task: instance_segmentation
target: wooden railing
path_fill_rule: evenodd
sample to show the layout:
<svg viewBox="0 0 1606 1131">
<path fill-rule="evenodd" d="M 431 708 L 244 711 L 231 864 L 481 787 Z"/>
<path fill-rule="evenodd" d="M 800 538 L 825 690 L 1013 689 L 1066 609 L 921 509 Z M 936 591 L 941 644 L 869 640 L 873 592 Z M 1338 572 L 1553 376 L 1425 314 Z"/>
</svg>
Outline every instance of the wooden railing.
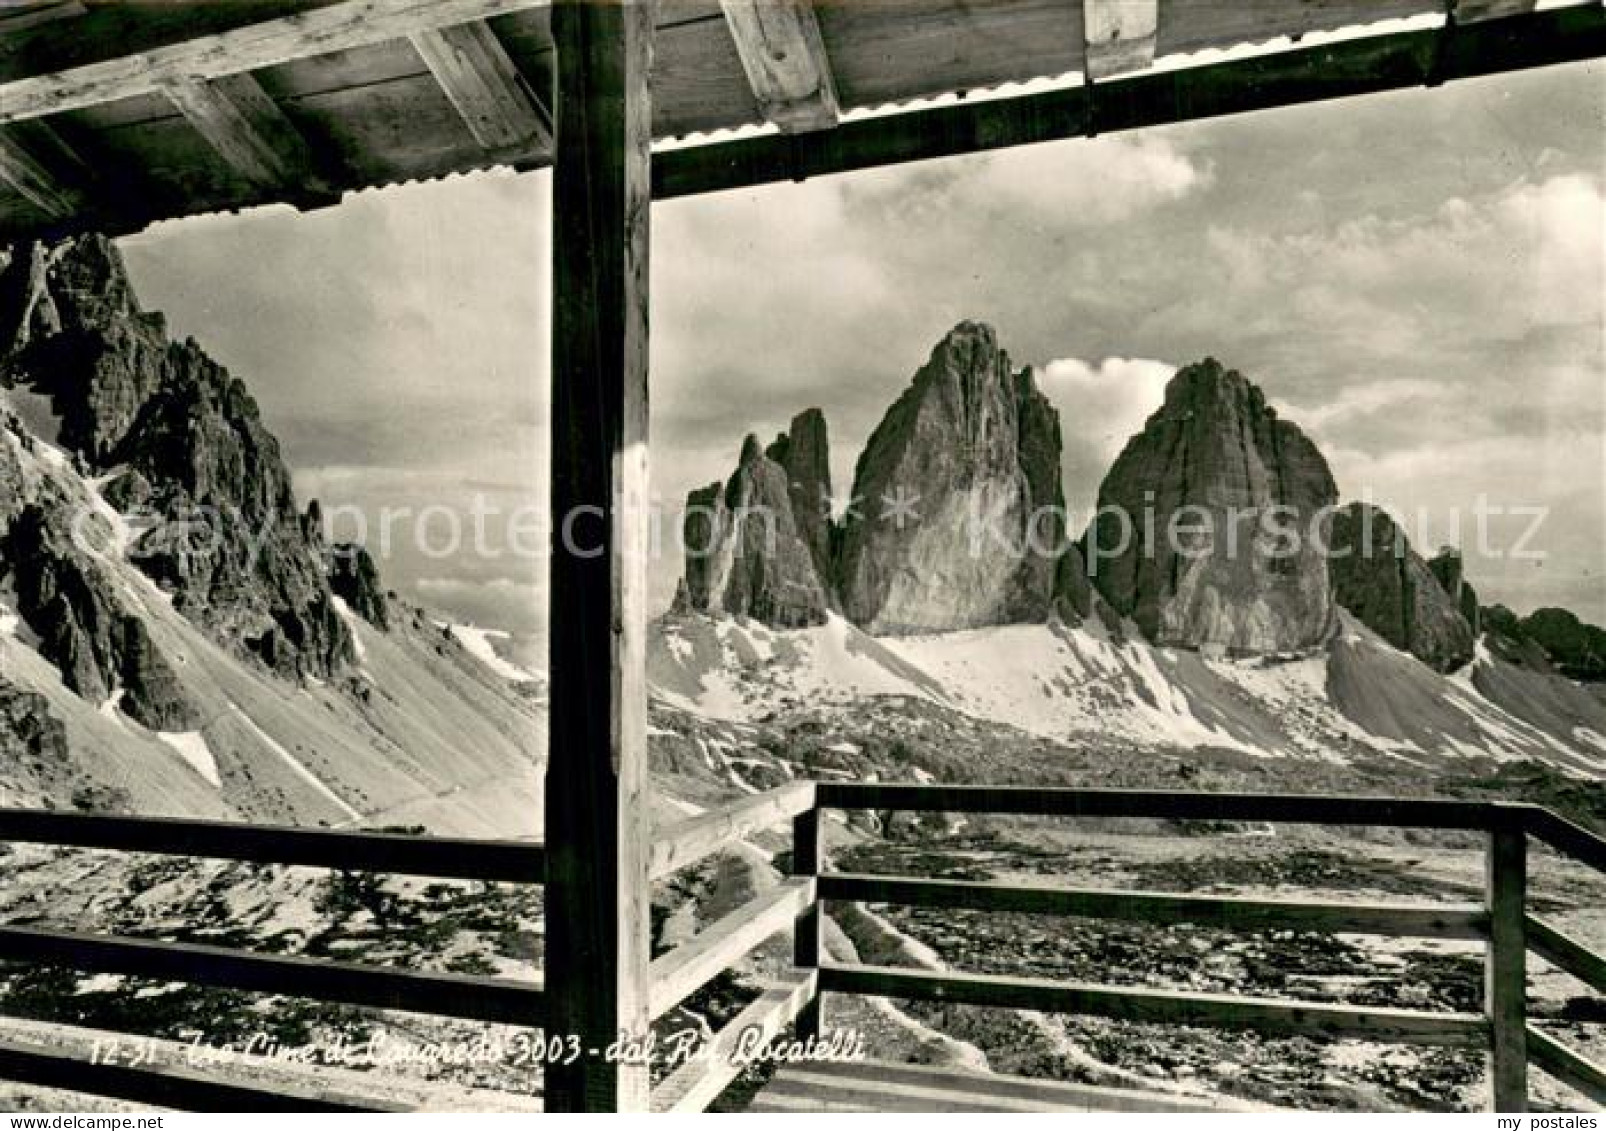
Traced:
<svg viewBox="0 0 1606 1131">
<path fill-rule="evenodd" d="M 1606 994 L 1606 959 L 1527 910 L 1527 841 L 1531 838 L 1606 872 L 1606 841 L 1544 809 L 1526 805 L 1440 800 L 991 787 L 794 782 L 682 823 L 655 837 L 647 867 L 657 880 L 778 823 L 792 822 L 792 875 L 650 964 L 650 1013 L 657 1020 L 777 934 L 793 932 L 793 966 L 715 1035 L 711 1049 L 664 1079 L 652 1093 L 656 1110 L 703 1110 L 741 1073 L 733 1052 L 744 1037 L 820 1033 L 825 992 L 1060 1012 L 1125 1020 L 1484 1049 L 1491 1053 L 1491 1105 L 1502 1112 L 1526 1108 L 1529 1061 L 1597 1102 L 1606 1103 L 1606 1071 L 1527 1023 L 1525 979 L 1528 951 Z M 823 814 L 832 810 L 857 810 L 1263 822 L 1474 831 L 1487 837 L 1488 882 L 1483 903 L 1435 905 L 1240 898 L 832 872 L 826 869 Z M 836 901 L 1205 925 L 1248 932 L 1273 929 L 1484 941 L 1485 1003 L 1481 1013 L 1434 1012 L 830 962 L 822 946 L 823 912 Z M 0 926 L 0 958 L 481 1021 L 537 1026 L 545 1015 L 542 983 L 450 974 L 418 973 L 199 945 Z M 0 810 L 0 843 L 20 842 L 530 885 L 543 882 L 546 860 L 541 845 L 183 821 Z M 374 1103 L 253 1088 L 159 1066 L 86 1066 L 81 1057 L 0 1043 L 0 1078 L 200 1111 L 249 1104 L 264 1110 L 373 1110 Z"/>
<path fill-rule="evenodd" d="M 1606 992 L 1606 960 L 1526 910 L 1527 840 L 1532 837 L 1599 870 L 1606 871 L 1606 841 L 1542 808 L 1517 804 L 1440 800 L 829 782 L 791 785 L 689 823 L 654 855 L 666 868 L 682 866 L 761 826 L 793 816 L 793 876 L 757 901 L 727 916 L 654 966 L 655 1004 L 672 1005 L 794 920 L 793 978 L 770 989 L 716 1037 L 716 1048 L 731 1047 L 744 1029 L 759 1025 L 776 1032 L 795 1019 L 799 1037 L 821 1030 L 823 992 L 1058 1012 L 1125 1020 L 1480 1049 L 1490 1052 L 1491 1108 L 1518 1112 L 1528 1106 L 1528 1060 L 1595 1101 L 1606 1104 L 1606 1072 L 1527 1023 L 1526 954 L 1531 951 L 1600 992 Z M 823 870 L 822 812 L 844 810 L 1259 822 L 1473 831 L 1486 835 L 1488 878 L 1483 903 L 1434 905 L 1239 898 L 841 873 Z M 822 905 L 857 902 L 1165 923 L 1192 923 L 1248 932 L 1275 929 L 1485 942 L 1485 1004 L 1480 1013 L 1436 1012 L 829 962 L 821 946 Z M 681 1069 L 654 1092 L 657 1110 L 697 1110 L 718 1095 L 740 1071 L 717 1055 Z"/>
<path fill-rule="evenodd" d="M 232 948 L 0 925 L 0 960 L 64 967 L 89 972 L 159 978 L 199 985 L 487 1022 L 538 1025 L 543 1015 L 543 986 L 538 982 L 445 973 L 421 973 L 302 957 L 259 954 Z M 545 853 L 541 844 L 286 828 L 206 821 L 122 817 L 0 809 L 0 844 L 27 843 L 448 879 L 540 885 L 545 878 Z M 377 1101 L 231 1083 L 188 1070 L 155 1064 L 87 1064 L 81 1056 L 0 1041 L 0 1079 L 190 1110 L 373 1111 Z"/>
</svg>

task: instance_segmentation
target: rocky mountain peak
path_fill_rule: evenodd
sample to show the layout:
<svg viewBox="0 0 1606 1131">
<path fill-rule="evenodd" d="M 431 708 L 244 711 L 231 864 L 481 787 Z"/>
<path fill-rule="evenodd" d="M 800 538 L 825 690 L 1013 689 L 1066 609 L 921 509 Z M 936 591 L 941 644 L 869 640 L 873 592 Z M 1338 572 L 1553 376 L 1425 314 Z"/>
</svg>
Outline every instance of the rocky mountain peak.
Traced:
<svg viewBox="0 0 1606 1131">
<path fill-rule="evenodd" d="M 824 622 L 830 604 L 826 587 L 793 505 L 794 489 L 786 466 L 767 455 L 755 435 L 744 439 L 735 473 L 723 484 L 717 482 L 689 493 L 684 520 L 685 573 L 676 605 L 685 610 L 754 618 L 776 627 L 801 627 Z"/>
<path fill-rule="evenodd" d="M 687 563 L 678 608 L 754 616 L 778 626 L 814 622 L 835 604 L 850 621 L 876 633 L 915 633 L 1088 615 L 1093 599 L 1078 554 L 1067 546 L 1060 465 L 1060 418 L 1029 369 L 1016 369 L 987 324 L 965 320 L 946 333 L 877 427 L 856 465 L 852 505 L 839 526 L 833 519 L 828 424 L 818 407 L 803 411 L 762 453 L 748 436 L 733 479 L 691 492 L 686 519 Z M 774 534 L 758 542 L 738 511 L 756 499 L 770 512 Z"/>
<path fill-rule="evenodd" d="M 1016 370 L 991 326 L 966 320 L 947 332 L 872 434 L 858 462 L 852 494 L 859 504 L 845 522 L 836 569 L 844 613 L 855 623 L 876 634 L 937 632 L 1048 618 L 1054 604 L 1058 559 L 1064 551 L 1059 419 L 1029 370 Z"/>
<path fill-rule="evenodd" d="M 834 541 L 837 535 L 832 515 L 832 487 L 828 432 L 824 413 L 816 406 L 794 416 L 787 431 L 780 434 L 766 451 L 766 456 L 786 473 L 794 523 L 811 556 L 817 576 L 827 591 L 832 588 L 833 568 L 832 560 Z"/>
<path fill-rule="evenodd" d="M 355 657 L 350 629 L 334 604 L 317 530 L 297 511 L 288 470 L 249 390 L 192 340 L 170 341 L 162 317 L 142 310 L 115 243 L 91 234 L 47 248 L 34 244 L 0 253 L 0 387 L 49 410 L 28 424 L 56 431 L 42 438 L 72 453 L 107 507 L 129 517 L 130 543 L 118 551 L 172 595 L 175 608 L 225 641 L 247 649 L 285 676 L 328 676 Z M 121 626 L 121 605 L 101 566 L 78 548 L 46 537 L 70 501 L 36 496 L 31 501 L 44 515 L 0 531 L 0 544 L 8 547 L 0 567 L 11 572 L 19 594 L 32 593 L 18 611 L 53 647 L 70 685 L 88 697 L 122 687 L 126 702 L 143 695 L 149 717 L 177 721 L 182 711 L 156 705 L 169 687 L 156 646 Z M 46 629 L 40 626 L 67 611 L 72 615 Z"/>
<path fill-rule="evenodd" d="M 1451 594 L 1440 581 L 1442 576 L 1460 585 L 1460 558 L 1452 551 L 1453 571 L 1449 560 L 1442 558 L 1434 569 L 1413 550 L 1405 533 L 1385 510 L 1363 502 L 1354 502 L 1335 513 L 1331 531 L 1331 572 L 1336 600 L 1354 616 L 1394 646 L 1444 672 L 1460 666 L 1473 657 L 1474 630 L 1461 608 L 1459 593 Z"/>
<path fill-rule="evenodd" d="M 1118 613 L 1132 617 L 1147 637 L 1160 643 L 1255 652 L 1291 651 L 1315 646 L 1326 636 L 1333 614 L 1322 530 L 1311 530 L 1338 496 L 1335 483 L 1318 449 L 1295 425 L 1279 419 L 1259 388 L 1241 374 L 1210 358 L 1179 370 L 1167 386 L 1163 403 L 1121 453 L 1099 487 L 1099 514 L 1087 535 L 1088 567 L 1096 588 Z M 1277 534 L 1278 526 L 1298 532 L 1294 540 Z"/>
</svg>

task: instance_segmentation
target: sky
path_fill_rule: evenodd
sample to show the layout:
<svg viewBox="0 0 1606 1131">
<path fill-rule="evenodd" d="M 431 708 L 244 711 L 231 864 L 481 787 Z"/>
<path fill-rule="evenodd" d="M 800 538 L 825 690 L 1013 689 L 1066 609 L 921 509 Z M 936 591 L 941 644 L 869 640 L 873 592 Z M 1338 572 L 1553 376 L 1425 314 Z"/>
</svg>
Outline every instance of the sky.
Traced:
<svg viewBox="0 0 1606 1131">
<path fill-rule="evenodd" d="M 821 406 L 829 423 L 836 490 L 845 496 L 862 442 L 944 333 L 964 318 L 990 322 L 1017 364 L 1032 364 L 1063 418 L 1067 502 L 1085 511 L 1109 462 L 1155 407 L 1173 370 L 1208 354 L 1245 373 L 1324 450 L 1345 499 L 1370 498 L 1402 518 L 1420 552 L 1458 544 L 1483 598 L 1523 611 L 1558 603 L 1606 624 L 1606 85 L 1598 62 L 1416 90 L 655 204 L 652 219 L 652 476 L 669 522 L 688 489 L 728 476 L 748 431 L 769 439 L 801 408 Z M 355 194 L 338 207 L 304 215 L 280 207 L 162 224 L 121 242 L 142 300 L 249 383 L 295 472 L 298 493 L 337 515 L 337 533 L 356 533 L 359 512 L 389 585 L 460 620 L 535 634 L 544 622 L 544 564 L 532 553 L 545 505 L 549 175 L 499 172 Z M 681 566 L 672 537 L 651 572 L 656 607 L 667 605 Z"/>
</svg>

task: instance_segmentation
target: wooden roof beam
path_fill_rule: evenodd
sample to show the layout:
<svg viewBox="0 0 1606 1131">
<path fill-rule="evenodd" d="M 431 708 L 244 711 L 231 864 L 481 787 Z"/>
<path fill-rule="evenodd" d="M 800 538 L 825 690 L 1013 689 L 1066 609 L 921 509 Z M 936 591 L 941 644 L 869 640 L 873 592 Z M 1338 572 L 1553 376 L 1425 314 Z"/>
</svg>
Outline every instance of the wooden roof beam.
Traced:
<svg viewBox="0 0 1606 1131">
<path fill-rule="evenodd" d="M 991 100 L 968 100 L 951 105 L 845 122 L 839 128 L 797 138 L 764 135 L 663 150 L 653 160 L 654 199 L 669 199 L 1086 136 L 1090 131 L 1104 134 L 1403 89 L 1606 57 L 1606 4 L 1588 3 L 1470 25 L 1447 38 L 1438 27 L 1346 40 L 1174 70 L 1150 70 L 1106 87 L 1098 97 L 1082 86 Z"/>
<path fill-rule="evenodd" d="M 343 0 L 337 3 L 100 62 L 0 83 L 0 123 L 31 119 L 153 93 L 175 83 L 247 73 L 299 59 L 354 49 L 516 11 L 551 7 L 552 0 Z"/>
<path fill-rule="evenodd" d="M 1159 17 L 1158 0 L 1083 0 L 1085 55 L 1085 74 L 1094 81 L 1145 69 L 1152 64 L 1155 54 Z"/>
<path fill-rule="evenodd" d="M 40 122 L 29 128 L 29 137 L 25 138 L 15 129 L 0 129 L 0 181 L 53 220 L 67 220 L 83 211 L 87 203 L 87 196 L 70 168 L 76 161 L 67 146 Z"/>
<path fill-rule="evenodd" d="M 534 95 L 490 26 L 481 20 L 465 24 L 418 32 L 408 38 L 481 147 L 492 154 L 549 154 L 552 150 L 552 123 L 547 109 Z"/>
<path fill-rule="evenodd" d="M 87 9 L 81 0 L 42 0 L 38 3 L 0 4 L 0 36 L 45 24 L 86 15 Z"/>
<path fill-rule="evenodd" d="M 291 196 L 308 193 L 328 193 L 328 188 L 316 174 L 313 156 L 299 130 L 251 74 L 239 74 L 208 80 L 184 80 L 165 85 L 163 91 L 182 115 L 232 169 L 258 187 L 283 192 Z"/>
<path fill-rule="evenodd" d="M 1538 0 L 1454 0 L 1453 15 L 1456 24 L 1467 24 L 1527 13 L 1535 9 Z"/>
<path fill-rule="evenodd" d="M 841 114 L 832 69 L 815 12 L 808 0 L 721 0 L 721 7 L 753 93 L 763 116 L 786 133 L 800 133 L 835 127 Z"/>
</svg>

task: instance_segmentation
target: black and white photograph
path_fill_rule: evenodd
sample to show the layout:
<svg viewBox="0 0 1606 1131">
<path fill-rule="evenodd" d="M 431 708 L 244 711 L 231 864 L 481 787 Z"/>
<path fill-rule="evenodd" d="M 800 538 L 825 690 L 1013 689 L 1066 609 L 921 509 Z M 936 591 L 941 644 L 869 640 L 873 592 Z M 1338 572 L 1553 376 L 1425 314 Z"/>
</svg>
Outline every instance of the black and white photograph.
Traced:
<svg viewBox="0 0 1606 1131">
<path fill-rule="evenodd" d="M 0 1111 L 6 1131 L 188 1128 L 198 1113 L 425 1113 L 444 1124 L 568 1113 L 1076 1113 L 1084 1119 L 1464 1113 L 1489 1131 L 1598 1130 L 1606 1077 L 1606 3 L 1585 0 L 0 0 Z"/>
</svg>

